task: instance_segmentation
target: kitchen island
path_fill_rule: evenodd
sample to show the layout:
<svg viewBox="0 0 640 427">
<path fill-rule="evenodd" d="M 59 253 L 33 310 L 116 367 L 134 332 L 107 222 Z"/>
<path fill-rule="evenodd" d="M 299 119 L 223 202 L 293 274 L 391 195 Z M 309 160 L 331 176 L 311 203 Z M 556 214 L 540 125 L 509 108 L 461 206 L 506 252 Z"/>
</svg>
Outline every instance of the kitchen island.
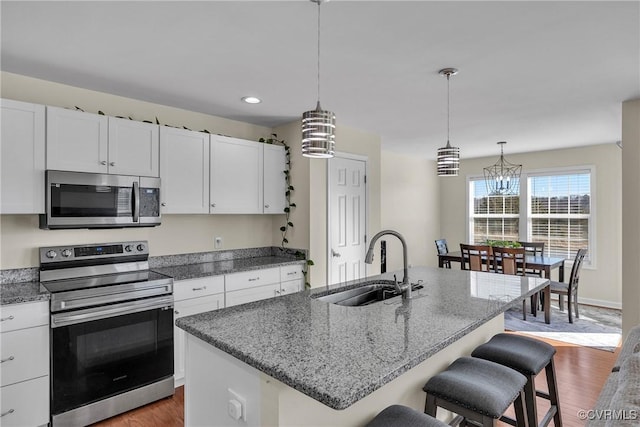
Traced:
<svg viewBox="0 0 640 427">
<path fill-rule="evenodd" d="M 425 396 L 420 388 L 428 378 L 443 369 L 452 361 L 503 330 L 503 312 L 548 285 L 545 279 L 423 267 L 409 269 L 409 277 L 412 284 L 422 280 L 423 288 L 414 292 L 411 301 L 397 297 L 361 307 L 342 306 L 318 300 L 318 296 L 360 286 L 374 279 L 391 279 L 393 272 L 360 280 L 182 318 L 175 323 L 188 332 L 185 395 L 185 425 L 236 425 L 249 426 L 272 425 L 363 425 L 385 407 L 396 402 L 422 410 Z M 235 420 L 229 413 L 237 412 L 241 419 Z"/>
</svg>

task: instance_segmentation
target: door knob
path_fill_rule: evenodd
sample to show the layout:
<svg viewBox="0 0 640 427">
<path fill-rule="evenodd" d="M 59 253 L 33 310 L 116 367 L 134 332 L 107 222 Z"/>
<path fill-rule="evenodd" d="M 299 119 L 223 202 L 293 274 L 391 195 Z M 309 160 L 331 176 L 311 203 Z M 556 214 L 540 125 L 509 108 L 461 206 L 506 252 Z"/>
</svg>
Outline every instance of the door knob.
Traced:
<svg viewBox="0 0 640 427">
<path fill-rule="evenodd" d="M 341 254 L 337 252 L 332 249 L 331 250 L 332 256 L 335 257 L 341 257 Z"/>
</svg>

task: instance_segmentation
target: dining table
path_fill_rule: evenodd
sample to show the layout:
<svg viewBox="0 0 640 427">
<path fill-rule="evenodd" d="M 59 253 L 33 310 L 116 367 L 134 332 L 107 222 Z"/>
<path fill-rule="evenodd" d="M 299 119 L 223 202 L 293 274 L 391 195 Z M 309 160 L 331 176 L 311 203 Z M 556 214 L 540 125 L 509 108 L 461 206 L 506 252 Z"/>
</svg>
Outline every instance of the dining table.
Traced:
<svg viewBox="0 0 640 427">
<path fill-rule="evenodd" d="M 565 258 L 557 257 L 539 256 L 527 255 L 525 258 L 527 269 L 539 270 L 544 272 L 544 277 L 550 279 L 552 270 L 558 269 L 558 281 L 564 282 L 564 266 Z M 462 263 L 462 255 L 460 251 L 455 251 L 444 254 L 438 254 L 438 261 L 440 269 L 448 263 L 455 262 Z M 542 291 L 543 297 L 543 308 L 546 324 L 550 324 L 551 320 L 550 293 L 550 285 L 544 287 Z M 532 306 L 532 312 L 535 316 L 535 308 Z"/>
</svg>

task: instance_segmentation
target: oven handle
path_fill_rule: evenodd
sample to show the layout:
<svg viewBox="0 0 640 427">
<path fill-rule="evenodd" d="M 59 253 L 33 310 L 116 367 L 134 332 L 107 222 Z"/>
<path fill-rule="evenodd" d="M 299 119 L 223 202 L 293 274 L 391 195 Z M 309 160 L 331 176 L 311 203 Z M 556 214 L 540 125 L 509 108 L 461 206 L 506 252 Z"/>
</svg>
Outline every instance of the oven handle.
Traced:
<svg viewBox="0 0 640 427">
<path fill-rule="evenodd" d="M 60 327 L 118 316 L 156 309 L 173 309 L 173 296 L 164 296 L 157 298 L 152 298 L 145 300 L 138 300 L 114 305 L 98 307 L 80 310 L 72 312 L 60 313 L 51 315 L 51 328 L 55 328 Z"/>
</svg>

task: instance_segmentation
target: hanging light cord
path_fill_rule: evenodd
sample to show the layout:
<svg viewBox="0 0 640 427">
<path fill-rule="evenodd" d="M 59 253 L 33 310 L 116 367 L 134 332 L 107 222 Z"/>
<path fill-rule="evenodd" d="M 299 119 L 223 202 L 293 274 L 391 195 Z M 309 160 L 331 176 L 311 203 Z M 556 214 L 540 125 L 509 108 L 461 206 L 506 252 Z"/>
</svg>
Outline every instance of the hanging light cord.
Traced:
<svg viewBox="0 0 640 427">
<path fill-rule="evenodd" d="M 321 4 L 321 0 L 318 0 L 317 3 L 318 7 L 318 11 L 317 16 L 318 14 L 317 33 L 317 96 L 318 104 L 320 104 L 320 36 L 321 14 L 321 10 L 320 8 Z"/>
<path fill-rule="evenodd" d="M 450 136 L 450 88 L 449 83 L 450 77 L 450 73 L 447 73 L 447 125 L 447 146 L 449 146 Z"/>
</svg>

